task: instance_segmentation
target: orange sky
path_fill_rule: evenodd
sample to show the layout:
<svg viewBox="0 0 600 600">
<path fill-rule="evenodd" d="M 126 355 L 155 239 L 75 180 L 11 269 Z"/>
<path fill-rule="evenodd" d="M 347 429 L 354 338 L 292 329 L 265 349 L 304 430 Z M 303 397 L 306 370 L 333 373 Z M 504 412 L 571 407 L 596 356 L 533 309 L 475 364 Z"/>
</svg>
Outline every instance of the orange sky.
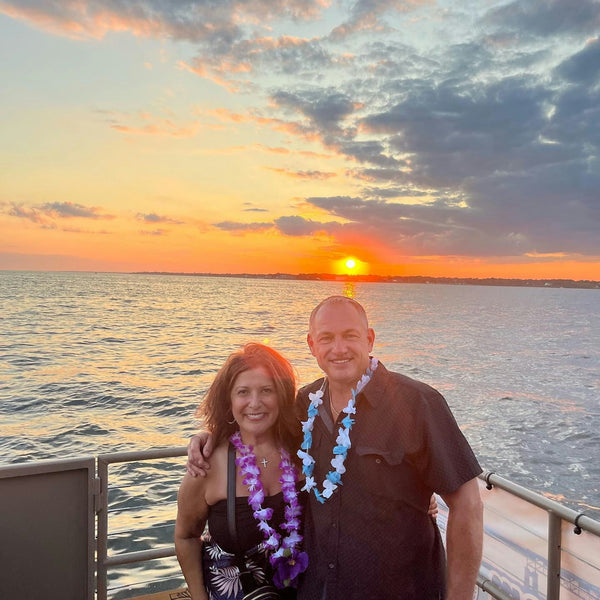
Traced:
<svg viewBox="0 0 600 600">
<path fill-rule="evenodd" d="M 600 174 L 600 121 L 588 103 L 594 94 L 600 39 L 566 14 L 542 14 L 540 6 L 524 6 L 520 21 L 478 2 L 449 2 L 443 12 L 435 3 L 415 2 L 400 12 L 393 3 L 372 7 L 368 15 L 334 3 L 290 1 L 281 6 L 262 0 L 243 6 L 225 1 L 217 12 L 182 10 L 155 0 L 141 0 L 135 17 L 111 2 L 49 4 L 33 0 L 25 8 L 17 1 L 0 2 L 0 42 L 5 60 L 0 67 L 3 84 L 0 118 L 0 269 L 199 272 L 212 273 L 344 273 L 343 261 L 351 255 L 357 262 L 354 274 L 600 280 L 599 204 Z M 543 36 L 537 28 L 541 18 L 548 24 Z M 562 25 L 551 31 L 550 17 Z"/>
</svg>

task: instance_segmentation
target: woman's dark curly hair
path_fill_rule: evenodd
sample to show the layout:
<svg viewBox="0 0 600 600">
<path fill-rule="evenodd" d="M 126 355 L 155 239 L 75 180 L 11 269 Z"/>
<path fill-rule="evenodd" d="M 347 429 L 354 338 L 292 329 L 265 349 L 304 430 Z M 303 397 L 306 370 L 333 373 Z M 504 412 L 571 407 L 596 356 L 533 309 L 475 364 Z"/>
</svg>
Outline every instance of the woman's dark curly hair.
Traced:
<svg viewBox="0 0 600 600">
<path fill-rule="evenodd" d="M 276 440 L 287 450 L 294 460 L 301 440 L 301 427 L 295 411 L 296 381 L 294 370 L 289 361 L 270 347 L 257 343 L 248 343 L 239 350 L 231 354 L 219 371 L 197 410 L 197 416 L 203 420 L 205 426 L 214 437 L 215 446 L 225 441 L 239 428 L 234 421 L 231 406 L 231 392 L 238 376 L 244 371 L 261 367 L 265 369 L 271 377 L 277 394 L 279 413 L 274 427 Z"/>
</svg>

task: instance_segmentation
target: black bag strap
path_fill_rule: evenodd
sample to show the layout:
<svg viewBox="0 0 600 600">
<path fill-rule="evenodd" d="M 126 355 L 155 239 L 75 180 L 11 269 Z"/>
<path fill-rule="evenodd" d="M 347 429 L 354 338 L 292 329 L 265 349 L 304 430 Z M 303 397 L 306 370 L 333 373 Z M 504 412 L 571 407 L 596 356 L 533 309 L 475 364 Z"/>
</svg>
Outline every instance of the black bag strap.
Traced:
<svg viewBox="0 0 600 600">
<path fill-rule="evenodd" d="M 248 569 L 244 553 L 240 549 L 237 533 L 235 509 L 236 499 L 236 467 L 235 463 L 236 453 L 235 447 L 230 443 L 228 449 L 227 474 L 227 515 L 228 527 L 235 554 L 235 560 L 240 572 L 240 581 L 245 594 L 256 588 L 256 583 L 253 576 Z"/>
<path fill-rule="evenodd" d="M 235 509 L 236 489 L 236 467 L 235 462 L 236 454 L 235 447 L 230 443 L 228 447 L 227 489 L 227 518 L 229 533 L 237 554 L 239 549 L 238 545 Z"/>
</svg>

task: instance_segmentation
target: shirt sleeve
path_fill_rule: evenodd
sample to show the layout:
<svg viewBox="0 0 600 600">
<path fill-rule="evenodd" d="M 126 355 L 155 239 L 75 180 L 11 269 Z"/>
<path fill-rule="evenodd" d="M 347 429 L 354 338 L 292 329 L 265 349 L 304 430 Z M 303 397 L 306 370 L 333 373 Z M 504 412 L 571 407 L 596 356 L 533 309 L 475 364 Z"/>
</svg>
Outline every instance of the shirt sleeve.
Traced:
<svg viewBox="0 0 600 600">
<path fill-rule="evenodd" d="M 482 470 L 474 453 L 466 438 L 460 429 L 444 397 L 435 390 L 431 389 L 429 393 L 424 397 L 422 419 L 421 425 L 424 433 L 423 442 L 423 447 L 420 460 L 424 475 L 424 481 L 439 494 L 454 492 L 462 485 L 480 474 Z"/>
</svg>

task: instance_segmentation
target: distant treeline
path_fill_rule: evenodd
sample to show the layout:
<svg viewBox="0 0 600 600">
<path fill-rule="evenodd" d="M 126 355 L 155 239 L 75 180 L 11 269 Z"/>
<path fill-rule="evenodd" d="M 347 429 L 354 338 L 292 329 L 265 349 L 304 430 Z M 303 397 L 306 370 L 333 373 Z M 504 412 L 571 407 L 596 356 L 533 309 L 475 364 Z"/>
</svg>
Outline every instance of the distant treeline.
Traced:
<svg viewBox="0 0 600 600">
<path fill-rule="evenodd" d="M 407 276 L 350 275 L 316 274 L 288 274 L 280 273 L 270 274 L 202 273 L 155 272 L 138 272 L 134 274 L 161 275 L 200 276 L 213 277 L 229 277 L 263 279 L 310 280 L 357 282 L 398 283 L 438 284 L 455 285 L 513 286 L 524 287 L 571 288 L 600 289 L 600 281 L 561 279 L 516 279 L 494 278 L 465 278 L 443 277 Z"/>
</svg>

